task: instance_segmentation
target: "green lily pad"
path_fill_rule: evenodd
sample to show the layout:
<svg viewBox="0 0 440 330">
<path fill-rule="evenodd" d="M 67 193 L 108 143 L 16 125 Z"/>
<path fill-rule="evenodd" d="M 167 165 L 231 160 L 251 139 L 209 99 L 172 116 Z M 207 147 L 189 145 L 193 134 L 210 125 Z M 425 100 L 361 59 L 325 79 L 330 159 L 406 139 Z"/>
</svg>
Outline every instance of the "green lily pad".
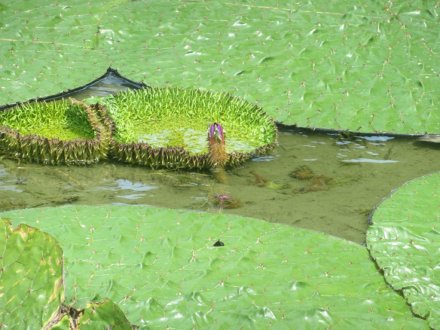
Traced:
<svg viewBox="0 0 440 330">
<path fill-rule="evenodd" d="M 63 260 L 62 251 L 56 240 L 48 234 L 24 224 L 20 225 L 14 230 L 6 220 L 0 220 L 0 326 L 9 329 L 38 329 L 44 327 L 57 311 L 63 299 L 63 283 L 62 264 Z"/>
<path fill-rule="evenodd" d="M 427 328 L 425 321 L 413 316 L 401 297 L 386 285 L 370 260 L 366 249 L 361 246 L 323 234 L 249 218 L 134 206 L 68 206 L 70 207 L 29 209 L 2 213 L 1 216 L 10 218 L 15 223 L 27 223 L 40 228 L 55 236 L 61 243 L 65 254 L 66 302 L 77 308 L 84 308 L 88 302 L 108 298 L 115 302 L 126 315 L 130 322 L 144 328 L 199 328 L 233 328 L 248 327 L 265 328 L 271 327 L 284 328 L 340 328 L 367 327 L 399 329 L 403 327 Z"/>
<path fill-rule="evenodd" d="M 132 79 L 144 81 L 154 86 L 173 86 L 181 88 L 203 88 L 219 92 L 229 92 L 250 102 L 256 102 L 278 122 L 303 126 L 369 132 L 376 131 L 409 134 L 440 133 L 440 91 L 438 25 L 439 8 L 437 1 L 405 0 L 394 2 L 371 1 L 354 4 L 350 1 L 332 1 L 322 0 L 287 2 L 275 0 L 235 2 L 227 0 L 206 3 L 198 1 L 157 1 L 146 4 L 141 1 L 78 1 L 69 5 L 43 0 L 10 2 L 0 10 L 0 74 L 0 104 L 52 94 L 89 82 L 104 72 L 110 64 Z"/>
<path fill-rule="evenodd" d="M 273 148 L 277 137 L 277 130 L 273 120 L 269 117 L 257 106 L 226 94 L 218 94 L 207 91 L 170 88 L 150 88 L 123 92 L 104 101 L 109 110 L 109 114 L 114 123 L 114 141 L 112 145 L 113 156 L 119 160 L 127 162 L 155 167 L 181 168 L 202 168 L 211 167 L 208 155 L 208 128 L 215 123 L 221 124 L 225 137 L 225 148 L 228 158 L 225 165 L 236 165 L 256 154 L 262 154 Z"/>
<path fill-rule="evenodd" d="M 401 291 L 407 300 L 415 314 L 427 319 L 432 328 L 440 329 L 440 271 L 439 267 L 440 251 L 440 172 L 413 180 L 408 182 L 398 189 L 377 208 L 372 217 L 372 224 L 367 233 L 367 244 L 373 258 L 384 273 L 386 281 L 395 289 Z"/>
<path fill-rule="evenodd" d="M 99 107 L 94 108 L 74 100 L 64 100 L 59 101 L 47 102 L 36 101 L 22 104 L 0 111 L 0 150 L 19 158 L 45 164 L 87 164 L 96 162 L 106 157 L 107 148 L 109 141 L 109 130 L 102 124 L 97 112 Z"/>
</svg>

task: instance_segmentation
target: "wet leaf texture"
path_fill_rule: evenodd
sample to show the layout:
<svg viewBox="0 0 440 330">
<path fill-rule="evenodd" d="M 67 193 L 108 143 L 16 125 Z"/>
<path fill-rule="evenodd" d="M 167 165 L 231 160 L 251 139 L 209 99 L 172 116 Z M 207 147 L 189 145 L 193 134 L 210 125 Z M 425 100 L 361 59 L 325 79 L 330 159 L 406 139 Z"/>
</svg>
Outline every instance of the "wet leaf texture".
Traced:
<svg viewBox="0 0 440 330">
<path fill-rule="evenodd" d="M 440 133 L 440 127 L 440 78 L 438 62 L 440 47 L 438 37 L 439 3 L 434 1 L 365 2 L 360 4 L 349 1 L 332 2 L 324 0 L 288 3 L 274 1 L 233 2 L 225 0 L 207 3 L 199 2 L 156 1 L 146 4 L 142 1 L 102 2 L 78 1 L 69 5 L 41 0 L 31 2 L 14 1 L 4 6 L 0 12 L 0 104 L 8 103 L 51 94 L 91 81 L 111 65 L 132 79 L 158 86 L 171 85 L 177 87 L 203 88 L 232 94 L 258 104 L 276 120 L 285 124 L 367 132 L 387 132 L 409 134 Z"/>
<path fill-rule="evenodd" d="M 68 207 L 19 210 L 2 214 L 16 223 L 22 222 L 36 226 L 56 237 L 62 245 L 65 254 L 66 290 L 66 304 L 82 309 L 91 301 L 110 299 L 118 305 L 131 323 L 144 328 L 223 328 L 252 327 L 265 328 L 273 326 L 289 328 L 293 325 L 301 325 L 305 328 L 351 328 L 360 326 L 381 328 L 426 327 L 425 321 L 414 317 L 402 298 L 386 285 L 362 246 L 324 234 L 238 216 L 182 211 L 136 206 L 72 206 Z M 226 244 L 220 248 L 213 246 L 219 239 Z"/>
<path fill-rule="evenodd" d="M 373 224 L 368 230 L 367 235 L 368 247 L 372 256 L 383 271 L 387 282 L 396 290 L 401 290 L 407 301 L 415 314 L 428 319 L 430 326 L 436 329 L 440 329 L 440 274 L 439 270 L 440 250 L 440 172 L 410 181 L 398 189 L 378 207 L 372 218 Z"/>
</svg>

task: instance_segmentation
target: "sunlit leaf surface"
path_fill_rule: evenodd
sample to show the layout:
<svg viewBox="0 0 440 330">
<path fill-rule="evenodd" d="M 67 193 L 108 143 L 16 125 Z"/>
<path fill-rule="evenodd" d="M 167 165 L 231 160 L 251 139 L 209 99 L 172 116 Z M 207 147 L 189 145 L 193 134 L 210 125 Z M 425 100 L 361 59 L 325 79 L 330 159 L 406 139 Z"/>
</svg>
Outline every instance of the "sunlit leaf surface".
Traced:
<svg viewBox="0 0 440 330">
<path fill-rule="evenodd" d="M 110 299 L 120 307 L 131 323 L 144 327 L 161 328 L 233 328 L 248 327 L 268 328 L 272 326 L 289 329 L 293 326 L 307 328 L 353 328 L 366 327 L 399 329 L 404 326 L 416 328 L 426 328 L 425 321 L 414 317 L 402 298 L 386 285 L 362 246 L 324 234 L 243 217 L 180 211 L 134 206 L 74 206 L 69 207 L 28 209 L 2 213 L 16 223 L 26 223 L 38 227 L 56 237 L 62 245 L 65 257 L 66 303 L 82 309 L 90 301 Z"/>
<path fill-rule="evenodd" d="M 367 233 L 367 242 L 370 253 L 384 273 L 386 281 L 397 290 L 401 290 L 415 314 L 428 319 L 431 326 L 436 329 L 440 329 L 440 267 L 439 263 L 440 257 L 440 172 L 416 179 L 407 183 L 397 190 L 377 208 L 372 219 L 373 223 Z"/>
<path fill-rule="evenodd" d="M 48 95 L 86 83 L 101 75 L 110 64 L 132 79 L 144 81 L 155 86 L 171 85 L 177 87 L 205 88 L 217 91 L 226 91 L 258 104 L 278 121 L 301 126 L 351 130 L 369 132 L 375 131 L 413 134 L 440 133 L 439 94 L 440 90 L 438 26 L 440 10 L 438 2 L 409 0 L 396 2 L 368 1 L 364 2 L 315 0 L 306 2 L 254 1 L 102 1 L 75 1 L 68 4 L 44 0 L 31 1 L 9 1 L 0 7 L 0 104 Z"/>
</svg>

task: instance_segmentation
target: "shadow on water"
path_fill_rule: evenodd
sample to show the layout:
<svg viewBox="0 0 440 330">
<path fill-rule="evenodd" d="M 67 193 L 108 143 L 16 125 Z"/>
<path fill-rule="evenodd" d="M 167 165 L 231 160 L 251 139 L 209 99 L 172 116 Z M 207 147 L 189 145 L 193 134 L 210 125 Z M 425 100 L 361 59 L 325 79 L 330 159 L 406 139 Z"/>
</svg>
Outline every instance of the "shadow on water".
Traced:
<svg viewBox="0 0 440 330">
<path fill-rule="evenodd" d="M 104 163 L 88 167 L 47 166 L 19 163 L 13 160 L 0 159 L 0 210 L 20 208 L 74 204 L 154 205 L 163 207 L 202 210 L 213 212 L 231 213 L 261 218 L 271 222 L 278 222 L 324 232 L 360 243 L 364 242 L 370 212 L 393 189 L 413 178 L 440 170 L 438 159 L 439 145 L 417 142 L 415 138 L 348 134 L 340 134 L 332 132 L 314 132 L 308 129 L 280 127 L 279 146 L 269 155 L 255 158 L 238 168 L 227 170 L 225 183 L 220 183 L 209 173 L 156 170 L 110 163 Z M 146 87 L 127 80 L 118 81 L 118 75 L 113 75 L 110 80 L 96 81 L 86 88 L 74 90 L 78 98 L 114 93 L 127 88 Z"/>
</svg>

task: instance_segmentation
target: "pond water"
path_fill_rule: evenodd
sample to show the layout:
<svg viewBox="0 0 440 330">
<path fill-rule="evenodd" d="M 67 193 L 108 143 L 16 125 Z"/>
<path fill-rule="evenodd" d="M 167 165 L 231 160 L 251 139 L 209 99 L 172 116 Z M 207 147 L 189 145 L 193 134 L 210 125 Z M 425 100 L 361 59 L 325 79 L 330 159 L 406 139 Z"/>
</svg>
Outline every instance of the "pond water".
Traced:
<svg viewBox="0 0 440 330">
<path fill-rule="evenodd" d="M 219 181 L 219 173 L 157 170 L 107 162 L 88 167 L 46 166 L 19 162 L 0 157 L 0 210 L 72 204 L 85 204 L 146 205 L 238 214 L 320 231 L 363 244 L 371 212 L 391 191 L 410 179 L 440 170 L 439 154 L 440 144 L 419 142 L 414 138 L 379 136 L 344 136 L 334 133 L 322 133 L 304 129 L 282 128 L 279 134 L 279 145 L 270 155 L 255 158 L 240 167 L 226 171 Z M 66 95 L 80 99 L 111 94 L 130 88 L 140 88 L 145 86 L 126 79 L 110 68 L 106 75 L 87 85 L 71 91 Z M 224 202 L 225 197 L 232 203 Z"/>
<path fill-rule="evenodd" d="M 270 155 L 253 159 L 240 167 L 226 171 L 224 182 L 220 182 L 212 173 L 157 170 L 111 163 L 103 163 L 88 167 L 46 166 L 18 162 L 7 159 L 0 159 L 0 210 L 70 204 L 85 204 L 146 205 L 239 214 L 324 232 L 363 244 L 369 215 L 375 206 L 395 188 L 413 178 L 440 170 L 439 145 L 418 142 L 413 138 L 401 138 L 382 136 L 362 136 L 342 137 L 333 133 L 320 133 L 298 129 L 283 129 L 279 135 L 279 145 Z M 218 202 L 224 194 L 236 201 L 230 209 Z"/>
</svg>

